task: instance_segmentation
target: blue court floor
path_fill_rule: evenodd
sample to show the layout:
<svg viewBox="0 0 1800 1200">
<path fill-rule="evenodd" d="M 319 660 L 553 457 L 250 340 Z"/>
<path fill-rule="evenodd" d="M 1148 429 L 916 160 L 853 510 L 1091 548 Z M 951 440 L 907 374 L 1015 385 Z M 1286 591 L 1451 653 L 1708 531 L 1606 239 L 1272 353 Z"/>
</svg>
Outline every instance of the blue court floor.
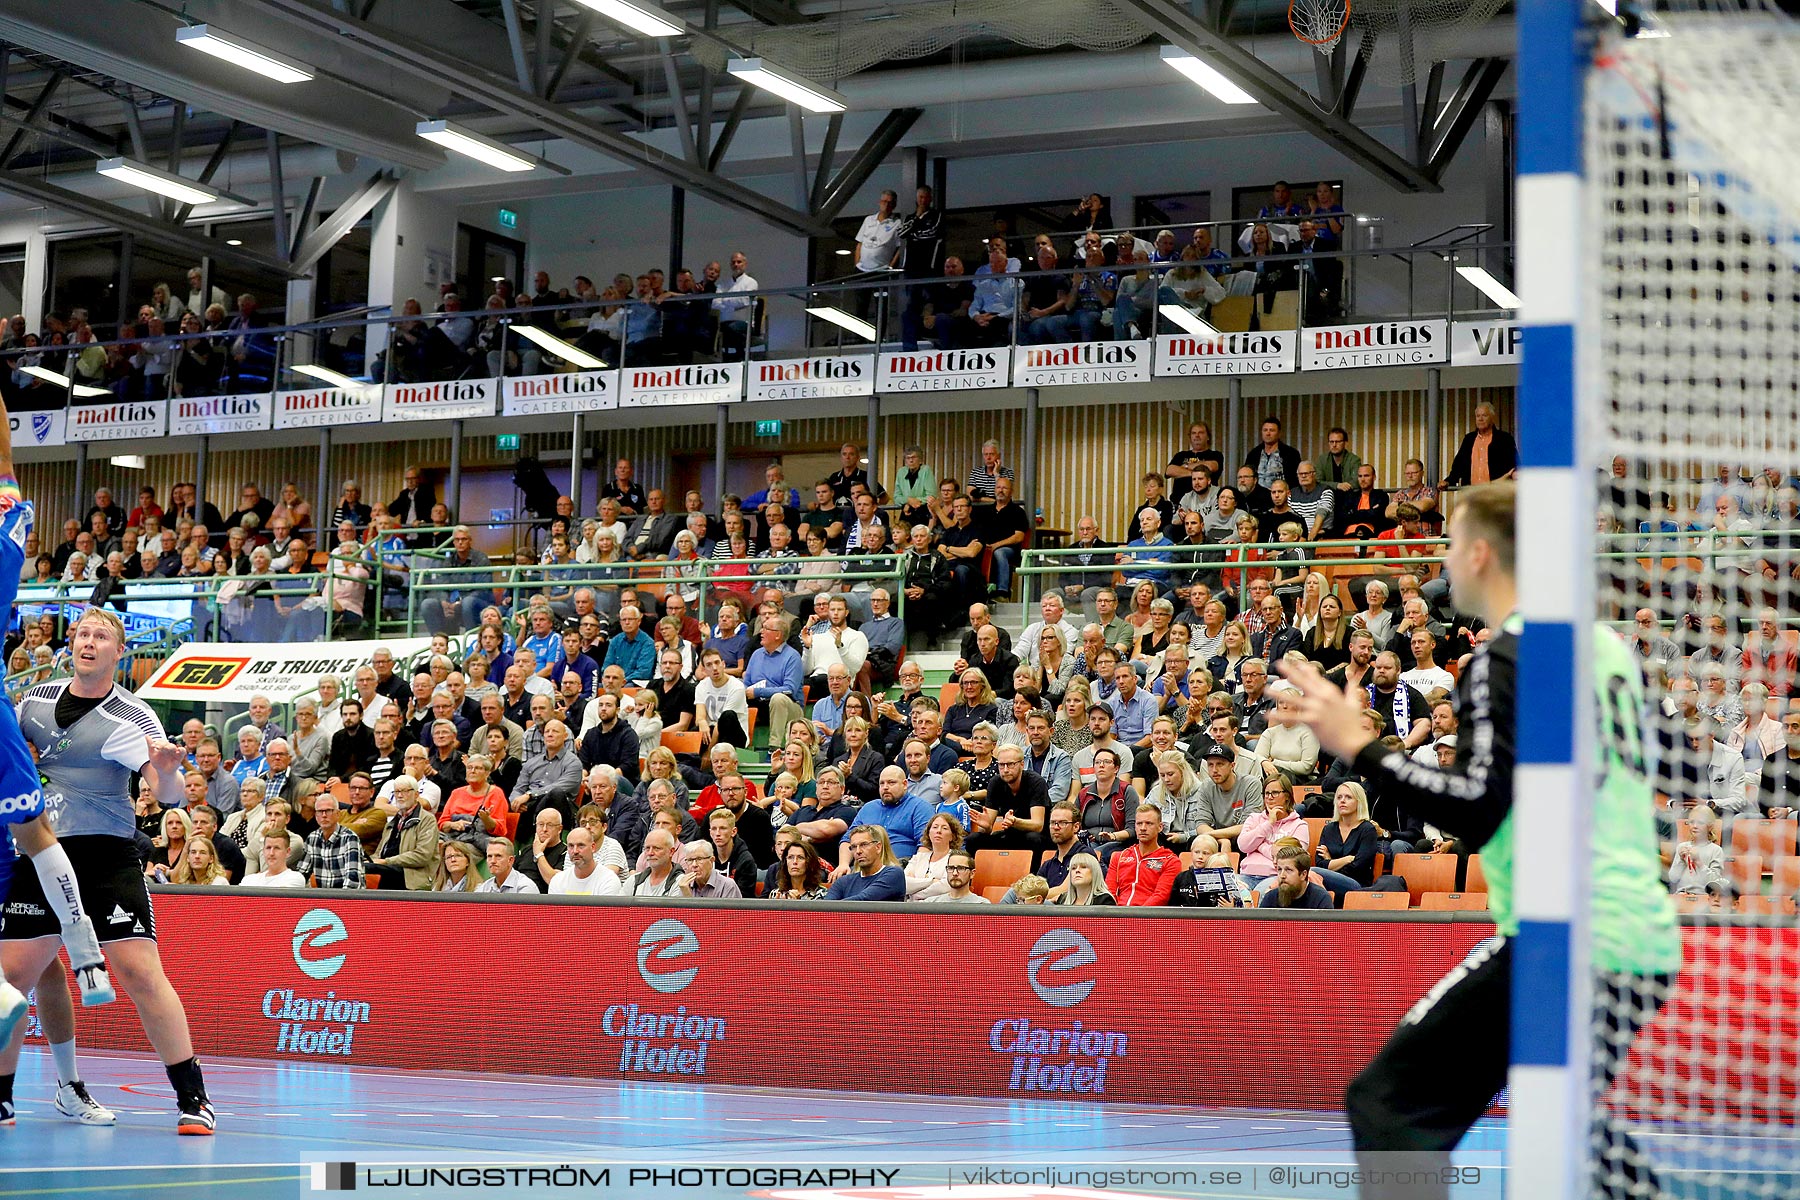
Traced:
<svg viewBox="0 0 1800 1200">
<path fill-rule="evenodd" d="M 18 1124 L 0 1131 L 0 1197 L 183 1195 L 243 1198 L 312 1196 L 311 1163 L 328 1161 L 432 1163 L 565 1163 L 600 1160 L 611 1163 L 612 1194 L 650 1194 L 629 1184 L 629 1165 L 777 1164 L 800 1168 L 897 1169 L 892 1184 L 965 1182 L 947 1174 L 948 1165 L 1046 1164 L 1189 1169 L 1201 1163 L 1231 1164 L 1237 1179 L 1109 1188 L 1109 1193 L 1210 1196 L 1343 1195 L 1342 1189 L 1250 1187 L 1249 1169 L 1266 1176 L 1268 1164 L 1349 1163 L 1349 1138 L 1340 1113 L 1035 1102 L 713 1086 L 666 1087 L 571 1079 L 498 1077 L 212 1060 L 207 1063 L 208 1086 L 220 1118 L 220 1134 L 210 1139 L 176 1137 L 170 1088 L 157 1062 L 132 1056 L 83 1054 L 83 1072 L 94 1097 L 120 1114 L 115 1129 L 85 1128 L 57 1115 L 50 1102 L 54 1078 L 46 1053 L 27 1050 L 17 1080 Z M 658 1189 L 668 1196 L 789 1195 L 780 1189 L 734 1186 L 721 1179 L 705 1186 Z M 1502 1122 L 1486 1122 L 1470 1138 L 1468 1162 L 1494 1162 L 1505 1133 Z M 385 1187 L 386 1196 L 570 1195 L 548 1191 Z M 988 1200 L 1035 1192 L 987 1188 Z M 1458 1194 L 1498 1196 L 1498 1187 Z"/>
<path fill-rule="evenodd" d="M 1137 1168 L 1154 1174 L 1139 1181 L 1114 1180 L 1088 1198 L 1079 1179 L 1058 1181 L 1067 1200 L 1098 1200 L 1100 1196 L 1343 1197 L 1355 1194 L 1344 1183 L 1295 1171 L 1348 1167 L 1350 1139 L 1341 1114 L 1275 1109 L 1044 1102 L 724 1086 L 676 1087 L 522 1076 L 520 1078 L 212 1060 L 206 1067 L 221 1132 L 211 1140 L 174 1135 L 171 1092 L 158 1063 L 135 1055 L 83 1054 L 83 1070 L 93 1096 L 120 1115 L 114 1129 L 84 1128 L 54 1113 L 49 1057 L 41 1051 L 26 1051 L 16 1086 L 20 1117 L 15 1128 L 0 1128 L 0 1196 L 218 1196 L 259 1200 L 329 1194 L 315 1189 L 314 1163 L 353 1162 L 379 1170 L 385 1165 L 588 1165 L 609 1167 L 608 1188 L 581 1188 L 582 1195 L 748 1196 L 786 1200 L 953 1200 L 945 1185 L 987 1184 L 960 1194 L 973 1200 L 1037 1200 L 1047 1191 L 1014 1178 L 997 1187 L 993 1180 L 961 1174 L 982 1167 Z M 796 1170 L 889 1170 L 892 1178 L 805 1177 L 746 1181 L 720 1170 L 655 1186 L 629 1176 L 633 1168 L 780 1166 Z M 1681 1177 L 1725 1163 L 1704 1149 L 1717 1138 L 1678 1130 L 1646 1132 L 1645 1145 Z M 388 1176 L 385 1197 L 544 1196 L 576 1193 L 517 1182 L 474 1187 L 407 1184 L 405 1176 Z M 1465 1140 L 1458 1163 L 1487 1169 L 1499 1163 L 1505 1140 L 1504 1121 L 1486 1120 Z M 1800 1162 L 1800 1138 L 1756 1136 L 1734 1148 L 1759 1164 Z M 1676 1194 L 1789 1195 L 1794 1180 L 1761 1171 L 1741 1188 L 1671 1187 Z M 1457 1187 L 1457 1200 L 1500 1196 L 1499 1172 L 1484 1169 L 1478 1186 Z"/>
</svg>

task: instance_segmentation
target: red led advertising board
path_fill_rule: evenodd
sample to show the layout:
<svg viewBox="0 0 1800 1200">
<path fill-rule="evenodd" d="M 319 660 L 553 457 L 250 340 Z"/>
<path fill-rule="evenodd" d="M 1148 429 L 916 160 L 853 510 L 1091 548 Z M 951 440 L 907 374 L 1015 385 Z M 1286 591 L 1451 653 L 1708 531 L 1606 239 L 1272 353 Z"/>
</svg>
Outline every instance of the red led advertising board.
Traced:
<svg viewBox="0 0 1800 1200">
<path fill-rule="evenodd" d="M 1283 1072 L 1279 1102 L 1288 1107 L 1340 1108 L 1347 1081 L 1371 1057 L 1409 1006 L 1493 928 L 1480 920 L 1245 919 L 1150 913 L 1084 917 L 1053 909 L 930 911 L 914 908 L 624 903 L 510 903 L 303 891 L 244 893 L 210 890 L 156 895 L 164 963 L 189 1008 L 201 1054 L 435 1070 L 452 1042 L 458 1069 L 645 1080 L 1146 1102 L 1236 1104 L 1270 1063 L 1269 1048 L 1305 1059 L 1308 1070 Z M 1661 1072 L 1681 1051 L 1667 1036 L 1709 1001 L 1704 990 L 1679 998 L 1646 1041 L 1663 1079 L 1697 1100 L 1717 1082 Z M 95 1048 L 148 1049 L 130 1007 L 81 1011 L 81 1042 Z M 1767 1047 L 1800 1044 L 1800 1004 L 1760 1006 L 1755 1039 Z M 1781 931 L 1689 928 L 1691 954 L 1729 957 L 1740 933 L 1780 937 Z M 1759 955 L 1800 962 L 1799 931 L 1780 946 L 1763 945 Z M 1220 1070 L 1202 1070 L 1201 1044 L 1243 1047 L 1219 1054 Z"/>
</svg>

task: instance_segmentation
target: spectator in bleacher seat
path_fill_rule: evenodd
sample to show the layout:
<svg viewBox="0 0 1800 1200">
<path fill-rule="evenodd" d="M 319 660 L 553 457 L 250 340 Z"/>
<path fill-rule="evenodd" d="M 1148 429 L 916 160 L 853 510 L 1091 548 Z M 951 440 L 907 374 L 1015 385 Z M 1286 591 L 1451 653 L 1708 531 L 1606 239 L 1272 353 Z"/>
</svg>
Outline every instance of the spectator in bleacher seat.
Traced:
<svg viewBox="0 0 1800 1200">
<path fill-rule="evenodd" d="M 370 869 L 381 877 L 380 887 L 430 891 L 434 867 L 439 859 L 439 829 L 436 821 L 422 803 L 422 786 L 411 777 L 403 775 L 394 779 L 391 794 L 376 802 L 378 810 L 385 814 L 386 821 L 373 854 L 369 857 Z"/>
<path fill-rule="evenodd" d="M 944 530 L 939 539 L 938 550 L 950 562 L 958 603 L 969 603 L 988 596 L 988 584 L 983 572 L 982 559 L 986 548 L 982 532 L 974 523 L 972 501 L 969 495 L 959 495 L 952 503 L 952 525 Z"/>
<path fill-rule="evenodd" d="M 1255 750 L 1265 775 L 1278 774 L 1292 784 L 1307 783 L 1315 776 L 1320 752 L 1318 741 L 1308 726 L 1298 720 L 1295 709 L 1296 689 L 1284 682 L 1278 681 L 1267 688 L 1273 694 L 1274 705 L 1265 728 L 1258 738 Z"/>
<path fill-rule="evenodd" d="M 194 751 L 195 771 L 206 782 L 205 801 L 223 813 L 236 812 L 241 806 L 239 799 L 239 782 L 230 771 L 224 769 L 222 752 L 218 742 L 211 738 L 204 738 Z"/>
<path fill-rule="evenodd" d="M 842 771 L 834 767 L 820 768 L 813 781 L 817 794 L 801 802 L 788 817 L 788 824 L 809 841 L 820 856 L 829 863 L 839 861 L 838 846 L 856 814 L 857 808 L 845 795 Z"/>
<path fill-rule="evenodd" d="M 474 892 L 482 881 L 478 866 L 479 854 L 473 847 L 465 843 L 445 840 L 440 842 L 439 863 L 434 875 L 432 890 L 440 892 Z"/>
<path fill-rule="evenodd" d="M 1404 463 L 1402 472 L 1403 486 L 1387 493 L 1388 501 L 1383 510 L 1389 521 L 1400 521 L 1400 505 L 1410 504 L 1419 512 L 1421 521 L 1427 529 L 1434 533 L 1442 529 L 1443 519 L 1439 510 L 1437 487 L 1425 481 L 1423 461 L 1411 457 Z M 1373 487 L 1373 470 L 1371 469 L 1369 486 Z"/>
<path fill-rule="evenodd" d="M 1518 463 L 1517 445 L 1511 434 L 1497 427 L 1498 413 L 1493 403 L 1483 400 L 1476 405 L 1473 416 L 1474 428 L 1463 437 L 1448 473 L 1440 485 L 1446 487 L 1475 485 L 1510 478 L 1515 474 Z"/>
<path fill-rule="evenodd" d="M 1793 693 L 1796 673 L 1800 668 L 1800 659 L 1794 644 L 1785 637 L 1779 623 L 1779 615 L 1774 608 L 1764 608 L 1758 611 L 1756 629 L 1746 641 L 1741 660 L 1741 668 L 1745 679 L 1765 685 L 1773 695 L 1785 697 Z"/>
<path fill-rule="evenodd" d="M 1641 608 L 1636 611 L 1634 618 L 1635 629 L 1628 643 L 1643 663 L 1665 667 L 1672 665 L 1681 658 L 1680 649 L 1663 632 L 1655 611 L 1649 608 Z M 1750 654 L 1744 653 L 1745 666 L 1749 666 Z"/>
<path fill-rule="evenodd" d="M 274 503 L 262 495 L 256 483 L 246 483 L 240 490 L 239 508 L 226 518 L 226 528 L 245 528 L 252 531 L 264 529 L 268 526 L 273 515 Z"/>
<path fill-rule="evenodd" d="M 314 817 L 318 825 L 306 838 L 306 857 L 309 873 L 315 886 L 321 889 L 360 889 L 365 887 L 365 866 L 361 841 L 354 832 L 340 822 L 338 801 L 330 792 L 320 793 L 315 802 Z"/>
<path fill-rule="evenodd" d="M 354 696 L 341 701 L 339 710 L 342 727 L 333 735 L 328 760 L 328 786 L 344 780 L 355 770 L 366 770 L 377 755 L 373 734 L 363 723 L 364 710 L 361 702 Z"/>
<path fill-rule="evenodd" d="M 334 526 L 348 522 L 359 530 L 368 526 L 372 516 L 371 506 L 362 502 L 360 485 L 355 479 L 346 479 L 342 485 L 339 499 L 332 517 Z"/>
<path fill-rule="evenodd" d="M 1276 874 L 1275 859 L 1279 841 L 1295 838 L 1303 848 L 1309 842 L 1310 832 L 1305 820 L 1293 811 L 1292 786 L 1285 777 L 1275 773 L 1264 780 L 1262 786 L 1262 811 L 1247 813 L 1235 839 L 1241 856 L 1238 874 L 1253 887 Z"/>
<path fill-rule="evenodd" d="M 1243 623 L 1239 621 L 1225 623 L 1219 634 L 1219 652 L 1206 661 L 1206 667 L 1221 687 L 1231 690 L 1240 688 L 1245 664 L 1253 659 L 1250 637 Z"/>
<path fill-rule="evenodd" d="M 348 783 L 348 795 L 341 817 L 343 824 L 360 838 L 365 858 L 370 857 L 378 846 L 388 818 L 386 810 L 376 805 L 376 787 L 366 772 L 357 772 L 352 775 Z"/>
<path fill-rule="evenodd" d="M 1290 248 L 1292 253 L 1301 256 L 1298 268 L 1299 282 L 1302 293 L 1302 319 L 1309 323 L 1329 322 L 1342 315 L 1343 265 L 1341 260 L 1329 255 L 1337 248 L 1329 238 L 1322 236 L 1320 223 L 1304 218 L 1298 225 L 1298 239 Z"/>
<path fill-rule="evenodd" d="M 1368 687 L 1369 706 L 1382 716 L 1384 733 L 1400 737 L 1409 750 L 1417 748 L 1430 736 L 1430 709 L 1419 690 L 1401 681 L 1399 657 L 1391 651 L 1382 651 L 1374 656 L 1371 682 Z"/>
<path fill-rule="evenodd" d="M 1756 799 L 1763 815 L 1771 819 L 1793 818 L 1800 809 L 1800 711 L 1789 710 L 1782 717 L 1783 747 L 1763 759 L 1756 787 Z"/>
<path fill-rule="evenodd" d="M 103 516 L 106 522 L 106 536 L 115 537 L 123 531 L 127 523 L 125 510 L 117 504 L 110 489 L 103 486 L 96 489 L 93 495 L 93 503 L 84 515 L 82 525 L 91 528 L 93 519 L 96 514 Z"/>
<path fill-rule="evenodd" d="M 1088 704 L 1085 722 L 1089 741 L 1073 754 L 1075 776 L 1085 784 L 1092 781 L 1096 772 L 1095 762 L 1097 753 L 1102 750 L 1110 750 L 1117 761 L 1120 774 L 1128 779 L 1135 760 L 1133 751 L 1113 735 L 1113 712 L 1102 700 Z"/>
<path fill-rule="evenodd" d="M 987 261 L 976 270 L 973 282 L 973 296 L 966 321 L 952 321 L 952 332 L 956 347 L 985 347 L 1006 345 L 1011 336 L 1012 326 L 1021 301 L 1015 275 L 1020 269 L 1020 260 L 1009 256 L 1006 238 L 996 235 L 988 240 Z"/>
<path fill-rule="evenodd" d="M 1331 892 L 1312 881 L 1304 845 L 1288 841 L 1276 849 L 1270 865 L 1274 885 L 1262 893 L 1258 907 L 1273 908 L 1331 909 L 1333 905 Z"/>
<path fill-rule="evenodd" d="M 801 715 L 800 705 L 803 675 L 801 657 L 786 641 L 787 631 L 783 620 L 772 617 L 765 620 L 758 631 L 759 647 L 750 656 L 743 675 L 747 703 L 767 707 L 772 729 L 785 729 L 788 723 Z"/>
<path fill-rule="evenodd" d="M 1296 483 L 1290 491 L 1289 504 L 1303 519 L 1306 540 L 1320 540 L 1328 536 L 1333 526 L 1336 490 L 1320 481 L 1315 466 L 1311 461 L 1303 460 L 1296 467 Z"/>
<path fill-rule="evenodd" d="M 1700 805 L 1691 809 L 1683 819 L 1684 838 L 1675 846 L 1669 863 L 1668 878 L 1671 891 L 1677 894 L 1723 896 L 1729 894 L 1732 884 L 1724 875 L 1724 851 L 1718 843 L 1719 823 L 1717 814 L 1708 806 Z"/>
<path fill-rule="evenodd" d="M 1120 906 L 1166 906 L 1177 876 L 1183 869 L 1177 852 L 1162 844 L 1163 824 L 1160 810 L 1155 804 L 1144 802 L 1135 807 L 1132 823 L 1135 839 L 1111 857 L 1106 883 L 1107 890 Z"/>
<path fill-rule="evenodd" d="M 1038 243 L 1035 254 L 1035 274 L 1024 281 L 1022 305 L 1020 343 L 1025 344 L 1059 343 L 1074 340 L 1070 312 L 1074 298 L 1072 276 L 1057 271 L 1059 259 L 1054 246 L 1046 239 Z"/>
<path fill-rule="evenodd" d="M 1062 569 L 1051 586 L 1060 590 L 1067 606 L 1085 611 L 1092 611 L 1098 595 L 1108 585 L 1115 556 L 1106 552 L 1114 549 L 1114 544 L 1100 540 L 1098 523 L 1090 516 L 1083 516 L 1076 522 L 1075 539 L 1066 548 L 1077 553 L 1056 556 L 1053 563 Z"/>
<path fill-rule="evenodd" d="M 1781 721 L 1771 715 L 1768 689 L 1763 684 L 1754 683 L 1743 686 L 1738 699 L 1739 721 L 1727 727 L 1726 744 L 1744 754 L 1747 772 L 1760 776 L 1764 763 L 1783 754 L 1786 748 L 1785 735 Z"/>
<path fill-rule="evenodd" d="M 1746 790 L 1747 781 L 1742 754 L 1717 739 L 1717 725 L 1702 715 L 1688 723 L 1684 732 L 1686 753 L 1678 766 L 1678 793 L 1671 802 L 1677 807 L 1687 807 L 1696 802 L 1708 803 L 1729 822 L 1739 815 L 1756 816 L 1759 810 L 1755 792 Z"/>
</svg>

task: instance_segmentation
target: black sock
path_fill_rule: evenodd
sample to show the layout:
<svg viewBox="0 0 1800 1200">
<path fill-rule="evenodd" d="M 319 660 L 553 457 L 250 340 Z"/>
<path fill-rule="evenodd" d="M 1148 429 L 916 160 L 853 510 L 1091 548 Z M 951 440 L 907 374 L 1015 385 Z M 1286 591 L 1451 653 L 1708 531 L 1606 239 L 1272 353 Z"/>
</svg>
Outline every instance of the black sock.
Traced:
<svg viewBox="0 0 1800 1200">
<path fill-rule="evenodd" d="M 13 1091 L 15 1075 L 11 1074 L 0 1075 L 0 1102 L 11 1102 L 13 1098 Z"/>
<path fill-rule="evenodd" d="M 207 1099 L 202 1073 L 197 1057 L 192 1057 L 180 1063 L 166 1065 L 165 1069 L 179 1102 L 185 1102 L 191 1100 L 203 1102 Z"/>
</svg>

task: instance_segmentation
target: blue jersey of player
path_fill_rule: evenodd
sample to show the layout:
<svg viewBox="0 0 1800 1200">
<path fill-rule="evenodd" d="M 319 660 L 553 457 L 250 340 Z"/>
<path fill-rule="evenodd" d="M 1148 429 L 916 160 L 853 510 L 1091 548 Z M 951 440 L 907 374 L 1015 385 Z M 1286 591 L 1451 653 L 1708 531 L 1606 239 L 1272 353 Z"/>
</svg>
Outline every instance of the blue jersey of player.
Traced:
<svg viewBox="0 0 1800 1200">
<path fill-rule="evenodd" d="M 23 824 L 44 812 L 39 775 L 18 723 L 16 711 L 11 703 L 0 702 L 0 825 Z M 17 593 L 25 558 L 25 543 L 34 525 L 34 507 L 24 499 L 16 478 L 0 475 L 0 602 L 9 613 Z M 0 855 L 10 864 L 12 853 L 10 838 L 0 838 L 7 846 Z"/>
</svg>

